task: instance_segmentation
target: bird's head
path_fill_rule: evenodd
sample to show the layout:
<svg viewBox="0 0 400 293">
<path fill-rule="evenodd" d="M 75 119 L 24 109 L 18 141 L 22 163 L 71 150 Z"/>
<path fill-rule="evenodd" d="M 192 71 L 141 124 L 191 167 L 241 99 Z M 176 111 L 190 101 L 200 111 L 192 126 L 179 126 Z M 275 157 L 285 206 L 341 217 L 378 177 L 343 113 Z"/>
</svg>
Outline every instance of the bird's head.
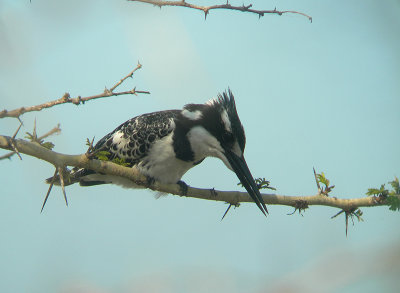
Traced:
<svg viewBox="0 0 400 293">
<path fill-rule="evenodd" d="M 213 156 L 221 159 L 228 168 L 235 172 L 242 184 L 256 203 L 263 213 L 268 212 L 257 186 L 249 170 L 243 155 L 246 142 L 245 132 L 237 113 L 234 97 L 231 91 L 229 90 L 220 95 L 215 99 L 210 101 L 203 105 L 191 104 L 185 106 L 181 114 L 190 126 L 187 133 L 188 138 L 195 156 L 199 159 L 209 156 Z"/>
</svg>

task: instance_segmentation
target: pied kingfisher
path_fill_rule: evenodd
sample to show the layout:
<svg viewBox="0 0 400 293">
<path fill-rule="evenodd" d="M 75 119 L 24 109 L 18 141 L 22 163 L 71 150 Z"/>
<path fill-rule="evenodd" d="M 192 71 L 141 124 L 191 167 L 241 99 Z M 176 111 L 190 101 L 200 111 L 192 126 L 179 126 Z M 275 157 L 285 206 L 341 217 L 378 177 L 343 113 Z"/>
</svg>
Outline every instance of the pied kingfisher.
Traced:
<svg viewBox="0 0 400 293">
<path fill-rule="evenodd" d="M 207 157 L 216 157 L 222 160 L 226 167 L 235 172 L 240 181 L 259 208 L 265 215 L 268 211 L 257 186 L 249 170 L 243 155 L 246 141 L 244 130 L 237 113 L 234 97 L 229 89 L 217 98 L 204 104 L 188 104 L 181 110 L 169 110 L 145 114 L 132 118 L 119 126 L 100 140 L 94 147 L 92 152 L 105 151 L 108 160 L 121 159 L 130 167 L 136 168 L 151 180 L 156 180 L 163 183 L 183 183 L 180 179 L 189 169 L 199 164 Z M 82 186 L 88 186 L 110 183 L 132 188 L 140 188 L 130 180 L 120 177 L 97 173 L 88 169 L 76 168 L 71 171 L 69 184 L 78 182 Z M 46 180 L 49 184 L 52 177 Z"/>
</svg>

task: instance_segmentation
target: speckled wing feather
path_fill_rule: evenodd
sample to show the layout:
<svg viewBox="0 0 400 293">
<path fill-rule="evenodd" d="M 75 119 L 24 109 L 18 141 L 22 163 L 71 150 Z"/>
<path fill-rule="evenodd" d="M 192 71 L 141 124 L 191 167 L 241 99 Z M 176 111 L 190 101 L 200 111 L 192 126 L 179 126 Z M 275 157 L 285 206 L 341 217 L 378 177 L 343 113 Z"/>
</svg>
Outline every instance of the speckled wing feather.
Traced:
<svg viewBox="0 0 400 293">
<path fill-rule="evenodd" d="M 174 128 L 173 119 L 179 114 L 179 110 L 165 111 L 151 113 L 138 116 L 131 119 L 122 124 L 113 131 L 101 139 L 95 146 L 93 151 L 105 151 L 111 153 L 107 156 L 110 161 L 116 158 L 124 159 L 131 167 L 136 164 L 148 153 L 149 149 L 154 142 L 162 138 L 172 132 Z"/>
<path fill-rule="evenodd" d="M 180 112 L 179 110 L 169 110 L 145 114 L 133 118 L 120 125 L 116 129 L 105 136 L 94 146 L 92 152 L 106 151 L 108 160 L 112 160 L 116 158 L 122 159 L 131 167 L 138 163 L 148 152 L 153 143 L 166 136 L 173 131 L 175 124 L 173 121 Z M 71 183 L 78 182 L 83 186 L 90 186 L 105 183 L 103 182 L 90 181 L 80 180 L 85 176 L 96 173 L 88 169 L 74 169 L 71 175 Z"/>
</svg>

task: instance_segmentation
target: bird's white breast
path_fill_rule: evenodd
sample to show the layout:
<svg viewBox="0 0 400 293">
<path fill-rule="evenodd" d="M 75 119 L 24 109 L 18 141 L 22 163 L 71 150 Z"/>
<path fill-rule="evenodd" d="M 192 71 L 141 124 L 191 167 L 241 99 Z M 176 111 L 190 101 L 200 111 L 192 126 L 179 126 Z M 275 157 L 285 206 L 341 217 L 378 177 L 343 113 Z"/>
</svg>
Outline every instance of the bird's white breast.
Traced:
<svg viewBox="0 0 400 293">
<path fill-rule="evenodd" d="M 141 173 L 151 177 L 158 181 L 165 183 L 174 183 L 178 182 L 185 173 L 193 166 L 193 162 L 186 162 L 182 160 L 176 158 L 173 146 L 173 133 L 170 134 L 155 142 L 149 150 L 148 155 L 137 166 Z"/>
</svg>

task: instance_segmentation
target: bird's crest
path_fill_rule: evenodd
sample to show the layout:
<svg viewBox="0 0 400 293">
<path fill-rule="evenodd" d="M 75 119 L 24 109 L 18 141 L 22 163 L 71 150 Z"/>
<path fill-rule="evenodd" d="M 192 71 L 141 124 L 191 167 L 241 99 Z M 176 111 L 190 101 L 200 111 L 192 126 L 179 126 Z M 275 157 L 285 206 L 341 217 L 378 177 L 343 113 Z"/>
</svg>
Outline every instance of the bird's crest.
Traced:
<svg viewBox="0 0 400 293">
<path fill-rule="evenodd" d="M 246 141 L 244 130 L 238 115 L 236 107 L 235 100 L 233 94 L 228 87 L 228 90 L 223 92 L 222 94 L 218 94 L 217 98 L 209 101 L 206 104 L 212 107 L 217 107 L 217 108 L 221 114 L 226 111 L 228 117 L 226 123 L 227 125 L 229 122 L 230 130 L 237 139 L 241 149 L 244 150 Z"/>
</svg>

